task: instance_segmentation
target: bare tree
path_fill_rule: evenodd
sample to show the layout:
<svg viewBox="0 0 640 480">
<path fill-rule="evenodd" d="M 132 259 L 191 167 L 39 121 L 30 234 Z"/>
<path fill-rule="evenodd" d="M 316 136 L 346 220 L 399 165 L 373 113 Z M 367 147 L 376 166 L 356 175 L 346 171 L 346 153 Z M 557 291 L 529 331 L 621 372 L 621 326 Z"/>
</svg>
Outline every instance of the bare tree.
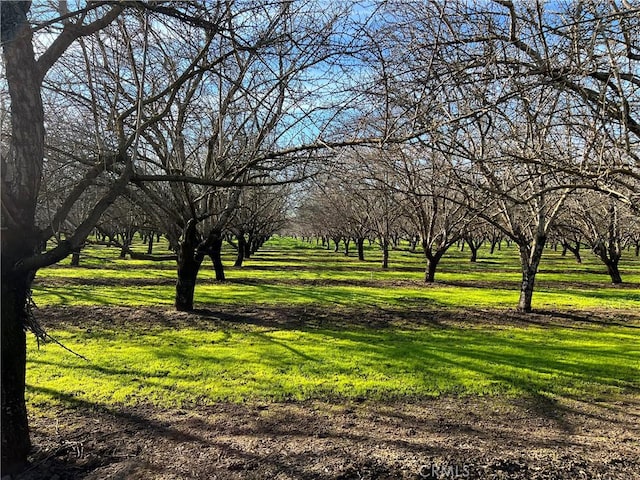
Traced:
<svg viewBox="0 0 640 480">
<path fill-rule="evenodd" d="M 290 186 L 259 187 L 243 188 L 238 207 L 230 221 L 229 230 L 237 240 L 236 248 L 238 252 L 234 266 L 238 267 L 242 265 L 245 258 L 249 258 L 274 234 L 281 230 L 288 221 L 288 212 L 290 208 Z"/>
<path fill-rule="evenodd" d="M 395 168 L 393 173 L 400 192 L 400 202 L 406 216 L 419 236 L 422 248 L 427 264 L 425 271 L 425 282 L 434 282 L 438 264 L 449 248 L 461 239 L 474 215 L 467 209 L 462 197 L 455 194 L 456 178 L 452 171 L 450 160 L 440 152 L 428 148 L 415 146 L 405 147 L 389 152 L 391 162 Z"/>
<path fill-rule="evenodd" d="M 628 205 L 613 198 L 594 191 L 571 198 L 567 214 L 570 218 L 570 226 L 564 228 L 589 245 L 592 251 L 605 266 L 613 284 L 622 283 L 622 278 L 619 268 L 619 262 L 622 256 L 626 243 L 630 240 L 630 236 L 636 216 L 630 211 Z"/>
<path fill-rule="evenodd" d="M 127 180 L 130 170 L 127 166 L 108 192 L 97 201 L 85 219 L 71 235 L 52 250 L 41 253 L 42 244 L 58 227 L 84 188 L 73 189 L 54 217 L 52 224 L 42 229 L 36 222 L 36 208 L 42 180 L 45 136 L 44 113 L 41 91 L 44 78 L 53 65 L 77 38 L 90 35 L 113 21 L 122 11 L 122 6 L 89 6 L 75 16 L 67 16 L 60 33 L 45 52 L 36 58 L 32 41 L 34 30 L 28 19 L 30 2 L 1 2 L 1 29 L 6 82 L 11 102 L 10 111 L 11 132 L 2 155 L 2 414 L 2 474 L 14 473 L 22 468 L 30 448 L 30 441 L 24 397 L 26 354 L 25 326 L 33 325 L 30 296 L 31 284 L 38 268 L 55 262 L 79 247 L 101 214 L 116 197 Z M 115 158 L 104 158 L 105 163 L 113 162 Z"/>
<path fill-rule="evenodd" d="M 214 5 L 189 2 L 91 2 L 75 11 L 68 11 L 62 1 L 60 11 L 51 10 L 50 4 L 33 7 L 26 1 L 1 3 L 3 54 L 8 95 L 1 97 L 10 101 L 10 130 L 2 141 L 2 473 L 13 473 L 24 465 L 30 444 L 24 396 L 26 349 L 25 325 L 42 335 L 31 314 L 30 286 L 38 269 L 59 261 L 81 246 L 104 212 L 132 185 L 142 189 L 151 182 L 170 182 L 167 190 L 189 184 L 219 188 L 232 188 L 270 177 L 279 182 L 306 175 L 303 168 L 297 169 L 298 162 L 325 143 L 312 144 L 317 137 L 330 133 L 325 126 L 332 116 L 315 117 L 309 113 L 323 108 L 313 102 L 323 75 L 332 69 L 320 67 L 320 63 L 329 53 L 316 45 L 328 42 L 330 55 L 344 50 L 344 44 L 332 40 L 333 11 L 316 9 L 325 16 L 314 17 L 309 28 L 300 23 L 306 3 L 288 2 L 263 5 L 259 2 L 219 2 Z M 217 80 L 243 94 L 228 107 L 240 124 L 221 123 L 225 128 L 202 135 L 188 131 L 191 142 L 184 151 L 199 161 L 184 157 L 189 169 L 162 160 L 150 143 L 156 125 L 181 123 L 173 117 L 194 87 L 194 94 L 215 98 L 215 89 L 199 90 L 200 82 Z M 46 161 L 70 164 L 74 179 L 71 187 L 40 219 L 48 222 L 39 225 L 36 215 L 39 199 L 44 201 L 42 182 Z M 65 121 L 78 127 L 73 142 L 47 141 L 45 121 L 56 113 L 62 114 Z M 200 219 L 190 211 L 182 230 L 184 240 L 193 248 L 181 254 L 194 259 L 193 233 Z M 209 152 L 212 162 L 225 159 L 227 176 L 207 177 L 207 170 L 198 170 Z M 71 211 L 84 212 L 74 226 L 49 249 L 42 249 L 46 241 L 67 225 Z M 305 91 L 299 65 L 314 66 L 320 80 Z M 171 128 L 178 136 L 165 138 L 171 162 L 180 157 L 172 154 L 187 129 Z M 57 113 L 44 106 L 43 92 L 50 103 L 65 105 Z M 219 67 L 224 62 L 234 63 L 235 71 Z M 235 157 L 219 148 L 233 145 Z M 254 105 L 263 105 L 266 97 L 271 107 L 255 110 Z M 251 60 L 256 50 L 262 54 L 258 63 Z M 237 78 L 253 80 L 233 86 Z M 73 210 L 80 202 L 91 206 Z M 238 133 L 229 140 L 229 128 Z M 245 68 L 251 75 L 237 76 Z M 233 193 L 226 205 L 233 205 Z M 248 148 L 234 149 L 244 143 Z"/>
</svg>

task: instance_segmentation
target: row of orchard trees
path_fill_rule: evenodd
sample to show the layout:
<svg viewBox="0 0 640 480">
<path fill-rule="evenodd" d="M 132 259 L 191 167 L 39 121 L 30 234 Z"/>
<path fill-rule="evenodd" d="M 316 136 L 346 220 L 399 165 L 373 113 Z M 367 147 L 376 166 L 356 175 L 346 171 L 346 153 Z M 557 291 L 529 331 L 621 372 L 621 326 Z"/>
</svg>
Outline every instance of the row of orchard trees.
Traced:
<svg viewBox="0 0 640 480">
<path fill-rule="evenodd" d="M 470 192 L 474 187 L 458 164 L 454 168 L 442 161 L 440 154 L 422 146 L 397 147 L 393 152 L 353 152 L 344 162 L 346 169 L 340 176 L 316 180 L 306 196 L 300 200 L 291 232 L 302 237 L 322 239 L 328 249 L 332 241 L 337 253 L 341 243 L 347 256 L 352 241 L 357 247 L 358 258 L 364 260 L 364 242 L 376 242 L 382 252 L 382 268 L 388 268 L 389 250 L 400 247 L 401 240 L 413 251 L 419 246 L 425 257 L 425 282 L 433 282 L 439 262 L 450 247 L 464 243 L 469 247 L 472 262 L 476 261 L 478 249 L 485 243 L 489 244 L 492 253 L 501 240 L 513 241 L 522 251 L 521 244 L 532 244 L 541 213 L 537 203 L 523 196 L 507 198 L 500 192 Z M 582 261 L 582 248 L 586 246 L 604 264 L 613 284 L 622 282 L 618 265 L 624 249 L 633 248 L 636 256 L 640 253 L 640 216 L 627 204 L 603 192 L 572 190 L 570 194 L 554 198 L 553 212 L 543 212 L 548 224 L 546 239 L 540 245 L 561 246 L 564 253 L 571 252 L 578 263 Z M 531 296 L 524 292 L 519 307 L 525 311 L 531 308 Z M 474 203 L 478 198 L 484 201 Z"/>
<path fill-rule="evenodd" d="M 220 225 L 220 235 L 218 241 L 211 245 L 205 253 L 213 262 L 217 280 L 225 280 L 224 269 L 221 260 L 221 251 L 223 240 L 236 250 L 235 266 L 242 266 L 244 260 L 252 255 L 275 233 L 281 230 L 288 222 L 290 195 L 290 186 L 244 187 L 240 189 L 237 201 L 225 223 Z M 120 248 L 120 257 L 154 261 L 177 260 L 177 255 L 154 255 L 154 244 L 164 237 L 168 240 L 170 251 L 177 252 L 180 247 L 180 239 L 176 231 L 171 229 L 170 217 L 166 216 L 162 210 L 158 211 L 143 202 L 144 198 L 132 196 L 118 199 L 101 217 L 96 224 L 93 234 L 86 242 Z M 65 240 L 77 226 L 78 217 L 72 213 L 51 241 L 58 243 Z M 132 248 L 136 236 L 147 245 L 146 254 Z M 219 210 L 211 209 L 209 214 L 216 223 L 226 206 L 220 205 Z M 79 265 L 82 246 L 74 252 L 72 265 Z"/>
<path fill-rule="evenodd" d="M 1 2 L 3 69 L 0 97 L 2 124 L 2 475 L 22 468 L 30 446 L 24 395 L 26 351 L 25 327 L 33 326 L 30 293 L 36 271 L 77 251 L 105 215 L 115 215 L 114 208 L 138 210 L 169 238 L 177 257 L 176 309 L 191 310 L 198 271 L 205 257 L 215 255 L 222 237 L 251 197 L 262 206 L 273 200 L 272 188 L 315 177 L 324 188 L 311 194 L 321 196 L 341 187 L 337 179 L 355 171 L 366 187 L 344 207 L 351 208 L 382 185 L 403 201 L 376 196 L 376 207 L 387 212 L 378 225 L 383 243 L 391 238 L 393 218 L 411 219 L 411 230 L 436 258 L 443 241 L 430 211 L 447 212 L 446 222 L 465 224 L 482 220 L 519 245 L 523 270 L 522 309 L 527 311 L 542 248 L 568 205 L 590 191 L 606 193 L 607 219 L 620 218 L 620 204 L 637 211 L 640 61 L 638 8 L 624 1 L 538 2 L 455 2 L 358 0 L 330 3 L 312 0 L 246 0 L 92 2 L 62 0 L 47 2 Z"/>
<path fill-rule="evenodd" d="M 513 241 L 518 246 L 522 275 L 519 310 L 530 311 L 535 279 L 545 246 L 552 234 L 586 241 L 605 264 L 614 282 L 620 282 L 618 267 L 623 226 L 635 222 L 640 191 L 638 161 L 640 80 L 639 9 L 613 2 L 536 3 L 520 4 L 499 0 L 490 3 L 448 2 L 412 2 L 383 12 L 394 20 L 376 25 L 377 49 L 368 50 L 361 62 L 370 64 L 375 86 L 368 91 L 370 109 L 356 127 L 381 139 L 379 146 L 352 148 L 319 184 L 318 191 L 307 201 L 302 216 L 317 217 L 327 213 L 327 203 L 344 207 L 338 226 L 334 215 L 328 235 L 338 238 L 347 230 L 352 238 L 361 238 L 373 230 L 386 251 L 391 225 L 420 240 L 427 262 L 426 280 L 432 280 L 438 261 L 450 246 L 480 225 Z M 384 141 L 400 132 L 417 132 L 421 134 L 401 144 Z"/>
<path fill-rule="evenodd" d="M 168 238 L 177 256 L 176 309 L 193 309 L 193 295 L 198 271 L 205 257 L 214 255 L 225 229 L 236 228 L 239 236 L 253 220 L 248 204 L 274 202 L 281 196 L 268 190 L 312 174 L 312 160 L 321 159 L 329 146 L 341 145 L 340 125 L 334 123 L 346 110 L 347 94 L 326 89 L 342 88 L 340 60 L 357 32 L 348 26 L 350 3 L 333 6 L 304 1 L 209 0 L 204 2 L 77 2 L 1 2 L 3 68 L 1 101 L 2 111 L 2 475 L 22 469 L 30 447 L 25 401 L 26 327 L 35 329 L 30 296 L 31 284 L 38 269 L 54 263 L 78 250 L 92 231 L 127 210 L 136 210 Z"/>
</svg>

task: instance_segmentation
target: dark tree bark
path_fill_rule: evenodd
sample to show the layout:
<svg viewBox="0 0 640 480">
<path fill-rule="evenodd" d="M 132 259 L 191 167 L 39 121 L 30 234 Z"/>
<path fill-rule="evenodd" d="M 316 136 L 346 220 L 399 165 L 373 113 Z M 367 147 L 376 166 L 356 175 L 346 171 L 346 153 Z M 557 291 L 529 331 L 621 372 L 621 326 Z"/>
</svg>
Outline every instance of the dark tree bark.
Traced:
<svg viewBox="0 0 640 480">
<path fill-rule="evenodd" d="M 197 221 L 194 219 L 190 219 L 187 224 L 180 239 L 177 254 L 177 265 L 178 263 L 176 288 L 175 307 L 177 311 L 189 311 L 193 310 L 193 306 L 195 287 L 198 273 L 204 256 L 198 253 L 198 247 L 201 242 L 200 234 L 197 229 Z"/>
<path fill-rule="evenodd" d="M 389 247 L 390 247 L 389 243 L 390 243 L 388 238 L 382 238 L 381 240 L 382 254 L 383 252 L 382 268 L 384 269 L 388 269 L 389 265 Z"/>
<path fill-rule="evenodd" d="M 244 245 L 244 258 L 246 259 L 250 259 L 252 255 L 251 245 L 252 239 L 250 233 L 248 238 Z"/>
<path fill-rule="evenodd" d="M 471 235 L 467 235 L 464 240 L 468 245 L 471 251 L 470 262 L 474 263 L 477 262 L 477 258 L 478 252 L 481 247 L 484 243 L 484 238 L 476 240 Z"/>
<path fill-rule="evenodd" d="M 435 274 L 439 263 L 442 257 L 446 251 L 446 249 L 442 250 L 437 250 L 433 252 L 429 249 L 425 249 L 425 256 L 427 260 L 427 266 L 425 272 L 425 283 L 433 283 L 435 280 Z"/>
<path fill-rule="evenodd" d="M 128 228 L 120 234 L 122 239 L 121 246 L 121 250 L 119 256 L 120 259 L 125 259 L 127 254 L 132 249 L 130 249 L 135 233 L 134 229 Z"/>
<path fill-rule="evenodd" d="M 610 277 L 613 284 L 622 284 L 622 279 L 621 274 L 619 270 L 618 261 L 611 261 L 606 264 L 607 271 Z"/>
<path fill-rule="evenodd" d="M 622 280 L 618 265 L 622 255 L 621 238 L 619 226 L 618 211 L 617 204 L 612 200 L 608 208 L 608 213 L 607 217 L 608 223 L 607 228 L 606 237 L 597 239 L 592 247 L 593 251 L 604 264 L 613 284 L 621 284 Z"/>
<path fill-rule="evenodd" d="M 333 237 L 334 247 L 334 253 L 338 253 L 341 239 L 341 237 Z"/>
<path fill-rule="evenodd" d="M 188 221 L 179 240 L 177 252 L 178 276 L 176 287 L 175 307 L 179 311 L 189 311 L 193 310 L 194 293 L 198 274 L 205 255 L 215 255 L 216 243 L 219 242 L 218 253 L 221 249 L 223 237 L 222 231 L 229 221 L 233 212 L 237 207 L 240 194 L 240 188 L 230 192 L 225 209 L 204 240 L 197 228 L 197 221 L 194 217 Z"/>
<path fill-rule="evenodd" d="M 152 232 L 149 236 L 148 242 L 147 255 L 152 255 L 153 252 L 154 238 L 155 235 Z"/>
<path fill-rule="evenodd" d="M 236 238 L 238 242 L 238 247 L 236 259 L 234 265 L 236 267 L 242 267 L 243 263 L 247 246 L 246 245 L 247 243 L 244 234 L 238 234 Z"/>
<path fill-rule="evenodd" d="M 580 264 L 582 263 L 582 260 L 580 252 L 580 248 L 581 244 L 578 240 L 575 244 L 575 246 L 571 245 L 568 241 L 564 240 L 562 244 L 563 248 L 563 253 L 562 251 L 563 256 L 567 254 L 565 253 L 568 251 L 572 253 L 577 263 Z"/>
<path fill-rule="evenodd" d="M 497 246 L 500 251 L 501 237 L 495 230 L 493 230 L 489 238 L 490 248 L 490 253 L 492 256 L 495 252 Z"/>
<path fill-rule="evenodd" d="M 595 253 L 605 266 L 613 284 L 622 284 L 622 278 L 619 269 L 619 261 L 621 257 L 620 252 L 616 251 L 615 247 L 608 248 L 602 241 L 593 246 L 594 253 Z"/>
<path fill-rule="evenodd" d="M 2 2 L 0 8 L 2 42 L 7 85 L 11 101 L 12 158 L 2 158 L 2 216 L 1 255 L 2 286 L 1 339 L 1 380 L 1 445 L 2 451 L 1 476 L 18 472 L 25 466 L 30 446 L 30 441 L 24 394 L 26 365 L 26 340 L 25 331 L 28 298 L 35 270 L 24 270 L 18 266 L 22 260 L 38 253 L 40 241 L 35 226 L 36 200 L 40 185 L 44 152 L 44 115 L 40 90 L 41 86 L 40 73 L 35 60 L 32 44 L 32 33 L 26 17 L 31 2 Z"/>
<path fill-rule="evenodd" d="M 209 253 L 212 260 L 217 282 L 218 281 L 225 281 L 225 276 L 224 267 L 221 256 L 223 240 L 221 233 L 217 232 L 210 236 L 210 242 Z"/>
<path fill-rule="evenodd" d="M 77 249 L 73 251 L 71 261 L 71 266 L 79 266 L 80 264 L 80 258 L 81 250 L 79 249 Z"/>
<path fill-rule="evenodd" d="M 518 306 L 518 310 L 525 313 L 528 313 L 532 311 L 532 301 L 534 289 L 536 273 L 538 272 L 531 268 L 526 268 L 523 272 Z"/>
<path fill-rule="evenodd" d="M 356 239 L 356 240 L 358 256 L 359 261 L 364 261 L 365 259 L 364 250 L 364 246 L 365 238 L 361 237 L 360 237 Z"/>
<path fill-rule="evenodd" d="M 21 238 L 11 240 L 3 231 L 2 240 L 2 315 L 1 322 L 2 400 L 1 413 L 2 431 L 2 476 L 19 472 L 24 468 L 31 445 L 25 400 L 26 346 L 25 329 L 28 297 L 35 272 L 13 272 L 11 268 L 16 259 L 31 254 L 31 246 Z"/>
<path fill-rule="evenodd" d="M 414 236 L 409 239 L 410 244 L 410 252 L 415 252 L 417 248 L 419 240 L 419 237 L 415 236 Z"/>
<path fill-rule="evenodd" d="M 520 312 L 528 313 L 532 311 L 532 301 L 536 277 L 546 241 L 546 234 L 538 232 L 535 237 L 532 244 L 525 240 L 516 242 L 519 249 L 522 271 L 522 278 L 518 308 Z"/>
</svg>

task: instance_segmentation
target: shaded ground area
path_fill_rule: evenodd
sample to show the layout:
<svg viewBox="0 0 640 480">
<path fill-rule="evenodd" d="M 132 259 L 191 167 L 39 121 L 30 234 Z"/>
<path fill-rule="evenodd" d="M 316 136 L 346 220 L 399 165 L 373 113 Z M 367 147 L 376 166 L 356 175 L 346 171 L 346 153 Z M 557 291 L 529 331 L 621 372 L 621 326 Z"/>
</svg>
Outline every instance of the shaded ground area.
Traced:
<svg viewBox="0 0 640 480">
<path fill-rule="evenodd" d="M 640 479 L 640 397 L 628 396 L 596 404 L 534 396 L 516 399 L 497 397 L 443 397 L 415 402 L 323 402 L 220 404 L 179 409 L 163 409 L 147 405 L 108 408 L 77 402 L 74 408 L 41 412 L 31 418 L 33 444 L 32 468 L 19 478 L 32 480 L 99 479 L 408 479 L 432 478 L 511 479 Z M 594 324 L 623 325 L 631 329 L 640 328 L 636 312 L 539 312 L 529 316 L 510 311 L 370 310 L 328 309 L 255 307 L 223 307 L 186 314 L 159 308 L 59 307 L 42 309 L 39 315 L 46 327 L 105 327 L 105 318 L 110 318 L 110 326 L 152 326 L 214 328 L 244 324 L 270 326 L 280 328 L 362 326 L 377 328 L 431 324 L 436 327 L 505 325 L 568 326 L 575 328 L 592 328 Z"/>
<path fill-rule="evenodd" d="M 354 327 L 379 328 L 396 327 L 407 328 L 412 326 L 469 327 L 498 326 L 502 325 L 550 327 L 559 326 L 579 329 L 596 325 L 617 325 L 640 331 L 640 316 L 637 311 L 624 309 L 593 311 L 553 311 L 539 310 L 533 313 L 525 314 L 512 310 L 469 308 L 461 310 L 433 308 L 422 302 L 417 302 L 409 308 L 388 308 L 354 309 L 339 307 L 334 308 L 309 306 L 260 306 L 216 305 L 215 310 L 200 308 L 191 313 L 175 311 L 169 308 L 157 307 L 67 306 L 46 307 L 39 310 L 38 315 L 46 328 L 62 328 L 70 326 L 85 328 L 161 326 L 175 328 L 189 327 L 204 329 L 214 329 L 245 324 L 282 328 L 350 328 Z M 109 318 L 109 324 L 105 325 L 105 318 Z"/>
<path fill-rule="evenodd" d="M 26 479 L 406 479 L 433 478 L 588 479 L 632 479 L 640 476 L 640 404 L 637 399 L 597 405 L 568 402 L 560 404 L 539 398 L 508 400 L 497 398 L 441 398 L 417 403 L 363 403 L 333 404 L 317 402 L 241 405 L 227 404 L 184 410 L 161 410 L 143 406 L 112 411 L 96 410 L 87 406 L 71 410 L 50 412 L 47 418 L 39 417 L 31 419 L 35 446 L 32 469 L 19 478 Z"/>
<path fill-rule="evenodd" d="M 436 288 L 440 286 L 452 286 L 466 288 L 486 288 L 512 290 L 519 290 L 521 283 L 517 280 L 508 280 L 498 281 L 494 279 L 482 280 L 478 279 L 465 281 L 440 281 L 435 284 L 426 284 L 423 280 L 345 279 L 278 279 L 275 284 L 296 287 L 352 287 L 375 288 L 393 288 L 397 287 L 410 288 Z M 55 277 L 53 278 L 36 278 L 34 284 L 42 287 L 53 288 L 69 285 L 108 286 L 138 286 L 175 285 L 175 278 L 95 278 Z M 540 288 L 560 289 L 591 289 L 599 287 L 606 288 L 615 288 L 619 290 L 637 290 L 640 286 L 636 283 L 612 284 L 606 275 L 602 275 L 601 283 L 571 281 L 543 280 L 538 281 Z M 274 281 L 270 279 L 232 279 L 226 279 L 226 283 L 258 286 L 273 285 Z"/>
</svg>

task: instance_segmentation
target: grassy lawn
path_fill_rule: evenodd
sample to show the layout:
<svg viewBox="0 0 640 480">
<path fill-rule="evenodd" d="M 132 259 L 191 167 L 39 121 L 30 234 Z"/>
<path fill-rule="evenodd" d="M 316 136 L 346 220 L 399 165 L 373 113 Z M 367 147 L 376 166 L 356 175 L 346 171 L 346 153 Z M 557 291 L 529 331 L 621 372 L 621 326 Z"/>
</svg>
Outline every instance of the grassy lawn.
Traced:
<svg viewBox="0 0 640 480">
<path fill-rule="evenodd" d="M 90 331 L 79 329 L 52 332 L 65 345 L 89 359 L 84 361 L 53 345 L 30 349 L 28 382 L 31 403 L 37 405 L 55 399 L 78 400 L 99 404 L 149 402 L 163 406 L 221 401 L 274 400 L 333 398 L 364 398 L 381 399 L 459 394 L 468 395 L 506 394 L 558 395 L 584 399 L 598 399 L 618 393 L 627 393 L 640 389 L 640 339 L 637 332 L 626 327 L 556 328 L 483 328 L 361 329 L 297 329 L 235 328 L 229 326 L 211 331 L 188 328 L 176 330 L 163 328 Z"/>
<path fill-rule="evenodd" d="M 212 310 L 252 305 L 275 309 L 310 308 L 310 314 L 325 309 L 334 317 L 353 315 L 374 316 L 381 309 L 416 313 L 411 323 L 372 328 L 342 323 L 324 326 L 315 324 L 280 327 L 257 322 L 236 324 L 227 320 L 198 327 L 197 314 L 191 323 L 177 328 L 152 322 L 110 325 L 109 308 L 93 311 L 80 306 L 147 307 L 170 306 L 173 300 L 174 263 L 118 260 L 116 249 L 90 248 L 79 267 L 70 267 L 67 261 L 39 272 L 33 299 L 42 307 L 67 306 L 72 313 L 102 315 L 100 322 L 78 319 L 73 325 L 49 326 L 52 335 L 88 360 L 78 358 L 54 344 L 29 346 L 27 399 L 35 409 L 54 403 L 88 402 L 100 405 L 150 403 L 164 407 L 231 401 L 422 398 L 443 395 L 546 395 L 590 400 L 609 399 L 624 394 L 636 394 L 640 388 L 640 322 L 627 317 L 640 303 L 640 260 L 630 255 L 623 258 L 622 271 L 626 285 L 611 287 L 603 268 L 589 257 L 582 265 L 549 249 L 542 266 L 533 308 L 559 312 L 596 311 L 608 321 L 626 313 L 626 320 L 590 324 L 583 322 L 538 326 L 480 323 L 438 325 L 420 317 L 430 310 L 458 312 L 467 308 L 484 309 L 493 317 L 516 305 L 519 274 L 516 252 L 506 247 L 492 256 L 484 249 L 477 264 L 470 263 L 466 252 L 453 251 L 443 259 L 436 285 L 422 285 L 422 256 L 402 251 L 392 252 L 390 268 L 385 271 L 379 265 L 380 253 L 373 247 L 367 250 L 366 262 L 289 239 L 275 239 L 241 268 L 228 268 L 228 283 L 216 284 L 211 267 L 204 266 L 196 292 L 198 306 Z M 226 252 L 225 263 L 230 266 L 233 252 Z M 170 314 L 161 308 L 158 315 Z"/>
<path fill-rule="evenodd" d="M 207 305 L 218 303 L 290 305 L 309 304 L 331 306 L 401 307 L 409 304 L 429 305 L 451 308 L 511 308 L 518 303 L 520 272 L 515 248 L 505 248 L 491 256 L 484 248 L 477 263 L 468 262 L 468 253 L 452 249 L 442 261 L 434 285 L 423 285 L 424 260 L 420 254 L 403 251 L 392 251 L 390 268 L 384 271 L 380 266 L 381 253 L 375 246 L 368 248 L 365 262 L 290 239 L 277 239 L 269 243 L 241 268 L 227 267 L 227 283 L 215 283 L 213 270 L 208 263 L 203 266 L 196 291 L 196 303 Z M 83 258 L 81 267 L 68 267 L 69 260 L 39 272 L 33 293 L 38 305 L 115 305 L 137 306 L 170 305 L 174 302 L 175 261 L 151 262 L 136 260 L 118 260 L 116 249 L 92 247 Z M 600 308 L 633 309 L 640 306 L 640 259 L 629 254 L 624 257 L 621 269 L 625 284 L 616 287 L 611 284 L 603 266 L 585 252 L 585 261 L 580 266 L 570 256 L 564 257 L 549 249 L 539 272 L 533 307 L 541 309 L 596 309 Z M 232 252 L 225 252 L 226 266 L 232 265 Z M 158 254 L 169 253 L 157 247 Z"/>
</svg>

